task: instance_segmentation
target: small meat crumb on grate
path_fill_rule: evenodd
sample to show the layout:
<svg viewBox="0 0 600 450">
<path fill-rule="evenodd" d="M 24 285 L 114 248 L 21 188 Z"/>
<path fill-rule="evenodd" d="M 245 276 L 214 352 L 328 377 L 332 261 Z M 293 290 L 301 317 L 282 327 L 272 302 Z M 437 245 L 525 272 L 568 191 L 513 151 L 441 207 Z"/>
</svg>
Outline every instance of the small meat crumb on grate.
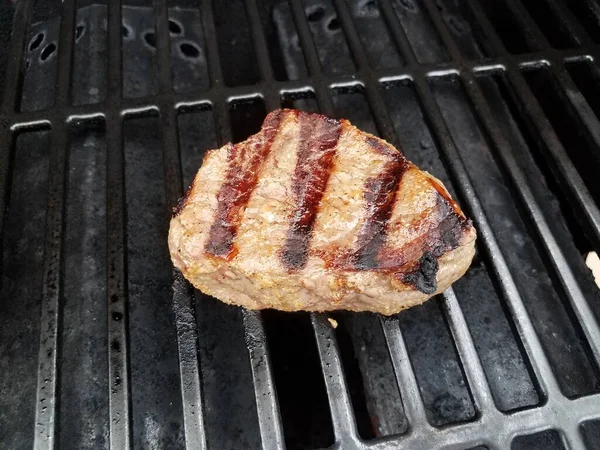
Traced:
<svg viewBox="0 0 600 450">
<path fill-rule="evenodd" d="M 328 319 L 328 320 L 330 323 L 332 327 L 332 328 L 336 329 L 338 327 L 338 323 L 335 319 L 329 318 Z"/>
<path fill-rule="evenodd" d="M 587 267 L 591 270 L 597 285 L 600 289 L 600 259 L 597 254 L 597 253 L 593 251 L 587 254 L 586 263 Z"/>
</svg>

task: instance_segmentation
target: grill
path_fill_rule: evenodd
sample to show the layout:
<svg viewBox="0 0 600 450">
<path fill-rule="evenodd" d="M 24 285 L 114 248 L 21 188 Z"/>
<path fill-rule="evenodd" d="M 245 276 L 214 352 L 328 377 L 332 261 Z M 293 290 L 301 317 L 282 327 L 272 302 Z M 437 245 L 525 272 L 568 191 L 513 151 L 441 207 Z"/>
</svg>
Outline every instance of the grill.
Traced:
<svg viewBox="0 0 600 450">
<path fill-rule="evenodd" d="M 0 61 L 3 73 L 0 131 L 0 164 L 3 254 L 0 317 L 0 448 L 175 448 L 500 449 L 600 449 L 600 292 L 584 260 L 589 251 L 600 251 L 600 132 L 599 73 L 600 5 L 594 1 L 538 0 L 389 0 L 191 1 L 104 3 L 68 0 L 55 4 L 22 0 L 1 5 Z M 468 274 L 440 297 L 388 319 L 370 314 L 292 314 L 245 311 L 196 293 L 171 267 L 165 242 L 170 211 L 200 165 L 204 149 L 243 139 L 258 129 L 266 111 L 285 105 L 345 117 L 403 149 L 408 158 L 441 179 L 473 220 L 479 233 L 478 254 Z"/>
</svg>

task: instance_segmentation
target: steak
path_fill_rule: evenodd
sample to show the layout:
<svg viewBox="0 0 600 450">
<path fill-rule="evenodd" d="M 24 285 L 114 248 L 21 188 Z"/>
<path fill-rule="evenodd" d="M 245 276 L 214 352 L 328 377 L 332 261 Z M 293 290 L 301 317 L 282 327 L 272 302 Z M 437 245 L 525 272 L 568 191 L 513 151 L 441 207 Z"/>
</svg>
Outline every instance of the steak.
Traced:
<svg viewBox="0 0 600 450">
<path fill-rule="evenodd" d="M 225 302 L 253 309 L 273 308 L 288 311 L 323 311 L 340 309 L 391 314 L 424 301 L 447 288 L 465 273 L 474 256 L 476 231 L 439 180 L 415 166 L 390 144 L 353 126 L 347 121 L 294 110 L 277 110 L 268 114 L 260 131 L 243 142 L 207 152 L 204 161 L 186 195 L 175 208 L 169 231 L 169 247 L 173 263 L 196 288 Z"/>
</svg>

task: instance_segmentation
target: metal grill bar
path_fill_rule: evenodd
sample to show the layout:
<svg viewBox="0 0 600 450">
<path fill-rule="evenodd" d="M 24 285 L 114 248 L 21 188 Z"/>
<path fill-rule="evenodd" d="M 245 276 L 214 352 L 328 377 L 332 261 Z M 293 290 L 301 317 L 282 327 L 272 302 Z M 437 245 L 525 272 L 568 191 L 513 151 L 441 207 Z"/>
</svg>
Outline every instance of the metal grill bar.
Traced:
<svg viewBox="0 0 600 450">
<path fill-rule="evenodd" d="M 108 110 L 106 114 L 107 172 L 106 210 L 107 214 L 106 230 L 107 234 L 107 262 L 108 344 L 109 418 L 109 442 L 111 450 L 131 448 L 132 440 L 132 425 L 129 364 L 128 307 L 126 264 L 125 203 L 125 187 L 123 141 L 123 126 L 120 108 L 122 93 L 122 59 L 121 54 L 122 40 L 121 36 L 122 18 L 121 1 L 113 1 L 108 3 L 107 42 L 108 53 L 107 94 Z"/>
<path fill-rule="evenodd" d="M 61 310 L 63 250 L 64 212 L 69 136 L 69 129 L 66 123 L 55 123 L 52 130 L 52 144 L 49 171 L 49 186 L 44 251 L 44 272 L 41 305 L 40 348 L 39 346 L 36 415 L 36 431 L 34 437 L 34 450 L 53 449 L 56 441 L 57 397 L 59 382 L 59 369 L 57 364 L 59 357 L 59 339 L 61 316 Z M 62 3 L 60 33 L 58 45 L 58 68 L 56 87 L 56 107 L 60 108 L 69 103 L 69 96 L 75 25 L 75 0 L 68 0 Z"/>
<path fill-rule="evenodd" d="M 20 100 L 23 62 L 24 54 L 25 42 L 27 38 L 27 31 L 34 0 L 24 0 L 26 1 L 16 3 L 16 9 L 13 24 L 12 34 L 7 67 L 5 74 L 5 83 L 3 97 L 2 110 L 4 114 L 10 115 L 16 111 L 17 105 Z"/>
<path fill-rule="evenodd" d="M 600 330 L 592 312 L 584 297 L 564 256 L 550 229 L 548 224 L 528 185 L 526 178 L 508 151 L 510 147 L 509 143 L 501 137 L 501 132 L 495 127 L 494 141 L 496 148 L 501 154 L 507 168 L 521 198 L 537 230 L 539 235 L 568 295 L 569 299 L 582 326 L 597 361 L 599 361 Z M 481 119 L 489 129 L 493 116 L 488 108 L 482 109 L 483 98 L 480 92 L 474 92 L 475 84 L 472 74 L 467 72 L 463 74 L 464 84 L 469 91 Z M 450 53 L 455 59 L 460 57 L 460 52 L 442 22 L 442 18 L 436 8 L 427 1 L 425 2 L 433 21 Z M 537 30 L 532 39 L 542 48 L 547 50 L 549 46 L 546 39 L 533 22 L 525 8 L 519 7 L 516 2 L 510 1 L 512 9 L 518 11 L 518 15 L 524 22 L 527 18 L 531 19 L 523 24 L 523 30 Z"/>
<path fill-rule="evenodd" d="M 278 91 L 272 88 L 274 79 L 272 67 L 261 20 L 255 0 L 246 0 L 245 3 L 256 56 L 259 64 L 259 69 L 261 81 L 265 84 L 266 88 L 263 93 L 263 97 L 268 110 L 279 108 L 281 104 Z"/>
<path fill-rule="evenodd" d="M 62 124 L 56 124 L 53 130 L 51 142 L 53 147 L 50 160 L 49 175 L 48 215 L 46 223 L 44 255 L 44 273 L 41 306 L 41 313 L 40 344 L 38 358 L 37 398 L 36 407 L 36 416 L 34 442 L 34 450 L 53 449 L 55 444 L 57 415 L 57 396 L 59 380 L 57 363 L 58 357 L 59 324 L 61 320 L 61 303 L 62 281 L 61 277 L 62 255 L 62 240 L 65 179 L 66 148 L 69 142 L 68 137 L 68 127 Z"/>
<path fill-rule="evenodd" d="M 264 325 L 260 312 L 246 310 L 242 311 L 246 343 L 248 348 L 253 380 L 258 419 L 263 449 L 281 449 L 285 448 L 282 425 L 270 360 Z M 262 96 L 269 110 L 280 107 L 279 93 L 268 86 L 273 86 L 273 72 L 258 10 L 254 0 L 245 1 L 253 42 L 258 61 L 261 80 L 266 86 Z M 215 119 L 220 129 L 227 130 L 225 134 L 221 136 L 221 144 L 232 139 L 230 122 L 226 117 L 226 105 L 222 104 L 221 98 L 219 102 L 220 107 L 215 113 Z M 212 45 L 216 46 L 216 41 Z"/>
<path fill-rule="evenodd" d="M 325 77 L 301 1 L 289 1 L 310 76 L 298 81 L 274 81 L 267 44 L 256 0 L 246 0 L 246 9 L 262 80 L 255 86 L 224 87 L 211 0 L 202 0 L 202 14 L 211 87 L 207 92 L 173 93 L 167 4 L 154 0 L 160 87 L 159 94 L 139 99 L 122 99 L 121 2 L 108 3 L 108 95 L 105 103 L 73 106 L 69 102 L 76 0 L 68 0 L 62 5 L 55 106 L 49 111 L 18 112 L 23 55 L 32 1 L 17 2 L 2 108 L 1 207 L 6 208 L 14 130 L 52 125 L 48 206 L 44 256 L 44 269 L 36 414 L 35 448 L 48 449 L 56 447 L 57 397 L 60 347 L 62 240 L 70 121 L 104 116 L 107 128 L 107 300 L 108 304 L 110 449 L 131 448 L 131 425 L 128 345 L 123 116 L 152 111 L 160 113 L 167 204 L 174 204 L 183 189 L 177 129 L 177 110 L 184 106 L 212 105 L 219 142 L 231 141 L 228 105 L 233 99 L 262 97 L 268 109 L 279 107 L 281 94 L 314 92 L 322 112 L 334 115 L 331 89 L 342 86 L 363 86 L 378 132 L 391 143 L 399 143 L 379 87 L 382 82 L 411 79 L 452 177 L 478 228 L 482 246 L 505 297 L 538 380 L 548 398 L 542 406 L 505 415 L 497 410 L 461 308 L 451 288 L 444 294 L 442 304 L 480 416 L 476 421 L 439 429 L 430 426 L 398 321 L 388 317 L 381 321 L 409 424 L 408 433 L 363 443 L 359 437 L 335 333 L 322 313 L 311 315 L 330 405 L 336 441 L 334 448 L 389 449 L 402 445 L 423 449 L 477 445 L 507 448 L 515 435 L 551 427 L 563 432 L 571 449 L 585 448 L 578 429 L 582 420 L 600 417 L 597 394 L 574 400 L 566 399 L 561 393 L 492 229 L 429 86 L 429 77 L 455 73 L 460 77 L 475 111 L 509 175 L 584 330 L 596 359 L 600 363 L 600 330 L 547 221 L 493 116 L 474 74 L 482 71 L 503 71 L 535 134 L 539 135 L 566 192 L 574 198 L 576 211 L 581 212 L 596 245 L 600 245 L 600 213 L 519 69 L 549 63 L 550 69 L 589 131 L 594 144 L 600 147 L 600 123 L 564 68 L 564 61 L 596 58 L 598 49 L 570 12 L 557 0 L 548 0 L 550 6 L 563 20 L 576 40 L 586 47 L 562 51 L 553 49 L 519 0 L 506 0 L 527 33 L 529 43 L 542 52 L 510 56 L 479 4 L 466 0 L 498 56 L 465 62 L 433 1 L 423 0 L 426 11 L 453 60 L 445 63 L 419 64 L 389 0 L 377 1 L 394 42 L 408 65 L 402 68 L 375 71 L 370 66 L 347 3 L 343 0 L 332 0 L 358 69 L 355 75 Z M 173 305 L 176 319 L 186 448 L 206 448 L 198 352 L 198 337 L 190 287 L 178 273 L 174 275 Z M 244 311 L 243 316 L 263 448 L 284 449 L 285 445 L 264 328 L 260 313 Z"/>
<path fill-rule="evenodd" d="M 507 415 L 501 414 L 501 420 L 497 420 L 491 416 L 483 416 L 477 421 L 453 425 L 449 427 L 435 430 L 429 433 L 411 432 L 398 437 L 390 437 L 379 440 L 364 443 L 364 449 L 383 450 L 397 449 L 400 444 L 405 448 L 424 450 L 448 448 L 457 449 L 468 448 L 480 445 L 501 449 L 510 448 L 510 443 L 515 436 L 522 435 L 548 429 L 576 430 L 582 420 L 594 419 L 599 417 L 597 396 L 589 396 L 557 403 L 544 405 L 538 408 L 523 410 Z"/>
<path fill-rule="evenodd" d="M 326 89 L 347 86 L 362 86 L 366 84 L 354 75 L 330 75 L 320 74 L 317 79 L 311 77 L 299 80 L 273 81 L 271 86 L 261 81 L 255 85 L 226 86 L 222 84 L 213 86 L 207 91 L 195 91 L 183 93 L 171 93 L 172 103 L 178 108 L 215 104 L 224 99 L 247 99 L 265 96 L 267 90 L 284 93 L 303 93 L 316 91 L 319 85 L 325 86 Z M 471 71 L 475 73 L 495 71 L 504 71 L 510 60 L 520 67 L 538 67 L 547 63 L 548 57 L 544 53 L 537 52 L 520 55 L 491 57 L 475 61 L 462 61 L 458 63 L 451 61 L 377 70 L 371 69 L 379 83 L 400 80 L 412 80 L 422 76 L 458 74 L 464 71 Z M 52 110 L 53 114 L 68 121 L 80 119 L 91 119 L 104 116 L 107 108 L 111 107 L 107 101 L 97 103 L 66 106 L 63 110 Z M 120 109 L 124 115 L 131 115 L 157 112 L 161 94 L 142 97 L 130 97 L 121 99 Z M 13 112 L 5 118 L 12 129 L 39 127 L 48 124 L 48 111 L 38 111 Z M 559 51 L 557 58 L 567 61 L 591 60 L 593 52 L 587 49 L 568 49 Z M 398 30 L 392 35 L 398 35 Z"/>
<path fill-rule="evenodd" d="M 173 308 L 175 312 L 175 316 L 177 331 L 180 371 L 180 387 L 182 395 L 182 400 L 184 421 L 185 441 L 187 449 L 207 449 L 203 412 L 203 406 L 198 357 L 198 346 L 197 325 L 193 307 L 194 297 L 187 282 L 180 273 L 175 273 L 173 287 L 174 291 L 173 298 Z"/>
<path fill-rule="evenodd" d="M 346 448 L 346 446 L 355 447 L 359 446 L 359 441 L 354 414 L 343 370 L 340 352 L 335 334 L 325 315 L 312 313 L 311 320 L 315 334 L 328 396 L 331 413 L 332 422 L 337 444 Z"/>
<path fill-rule="evenodd" d="M 379 5 L 385 22 L 395 44 L 399 51 L 405 59 L 409 68 L 419 67 L 414 51 L 397 17 L 390 0 L 380 0 Z"/>
<path fill-rule="evenodd" d="M 252 372 L 259 425 L 263 449 L 284 449 L 283 430 L 272 372 L 263 321 L 259 313 L 247 310 L 242 311 L 246 341 L 248 345 L 249 356 Z M 227 106 L 227 96 L 223 94 L 223 82 L 214 23 L 212 19 L 212 5 L 210 0 L 203 2 L 203 18 L 205 29 L 209 71 L 211 79 L 211 89 L 219 94 L 216 101 L 212 103 L 219 143 L 223 144 L 232 140 L 231 126 L 228 115 Z M 272 78 L 272 73 L 262 30 L 257 32 L 255 23 L 252 28 L 254 41 L 258 54 L 268 59 L 262 63 L 261 76 Z M 267 96 L 271 107 L 278 107 L 275 102 L 279 103 L 275 95 Z M 255 9 L 252 14 L 255 19 L 259 19 L 258 13 Z M 252 10 L 256 5 L 248 5 L 247 9 Z"/>
<path fill-rule="evenodd" d="M 482 94 L 471 77 L 465 77 L 465 85 L 473 101 L 474 105 L 494 142 L 496 148 L 515 183 L 518 187 L 518 191 L 534 224 L 557 273 L 566 292 L 580 324 L 581 324 L 595 358 L 597 365 L 600 361 L 600 329 L 590 308 L 582 293 L 568 264 L 549 226 L 528 185 L 526 178 L 519 168 L 509 151 L 509 144 L 503 137 L 499 129 L 493 124 L 491 112 L 484 104 Z M 549 50 L 550 46 L 529 15 L 525 8 L 517 8 L 525 29 L 532 30 L 538 30 L 536 39 L 541 42 L 542 48 Z M 552 65 L 553 71 L 567 92 L 572 88 L 570 96 L 581 95 L 574 85 L 567 72 Z M 595 124 L 589 124 L 590 131 L 597 134 L 597 119 Z M 594 114 L 583 100 L 589 111 L 587 117 L 591 118 Z M 581 99 L 574 101 L 581 104 Z"/>
<path fill-rule="evenodd" d="M 426 79 L 420 78 L 415 81 L 417 92 L 423 103 L 423 108 L 432 123 L 433 130 L 438 138 L 448 162 L 449 167 L 458 180 L 458 186 L 465 200 L 469 204 L 473 218 L 491 255 L 495 255 L 493 267 L 499 276 L 503 287 L 504 293 L 508 295 L 511 302 L 524 309 L 520 296 L 504 260 L 498 258 L 500 251 L 484 212 L 472 186 L 465 168 L 455 147 L 437 106 L 433 98 Z M 538 369 L 541 373 L 536 373 L 538 377 L 546 380 L 554 391 L 558 389 L 541 346 L 530 321 L 523 324 L 528 331 L 524 333 L 529 342 L 527 347 L 532 350 L 532 354 L 536 359 Z M 474 394 L 479 400 L 486 397 L 485 391 Z M 401 48 L 407 46 L 404 40 L 397 46 Z M 387 327 L 386 331 L 390 332 L 395 329 Z M 478 385 L 485 380 L 479 378 Z M 356 46 L 355 51 L 360 50 L 360 46 Z M 396 375 L 402 377 L 401 373 Z M 404 366 L 396 365 L 400 368 Z"/>
<path fill-rule="evenodd" d="M 305 14 L 305 12 L 300 1 L 290 1 L 290 7 L 298 35 L 301 48 L 302 48 L 307 68 L 310 76 L 309 81 L 312 81 L 317 102 L 318 102 L 320 111 L 324 114 L 333 115 L 334 108 L 329 89 L 330 84 L 326 82 L 321 70 L 321 66 L 318 54 Z"/>
<path fill-rule="evenodd" d="M 540 106 L 520 72 L 518 66 L 510 56 L 501 40 L 495 32 L 489 20 L 478 3 L 469 0 L 468 4 L 478 22 L 482 24 L 486 31 L 487 40 L 491 45 L 495 53 L 502 55 L 507 58 L 506 75 L 522 108 L 529 120 L 535 135 L 540 136 L 547 155 L 547 159 L 554 162 L 552 166 L 553 171 L 569 196 L 573 199 L 580 216 L 584 218 L 586 226 L 595 246 L 600 248 L 600 213 L 577 171 L 570 160 L 563 146 L 545 116 Z"/>
<path fill-rule="evenodd" d="M 431 429 L 427 419 L 416 376 L 412 367 L 404 339 L 400 330 L 398 320 L 393 318 L 382 318 L 381 322 L 394 370 L 398 386 L 400 387 L 404 412 L 409 424 L 409 433 L 421 435 L 427 430 Z"/>
<path fill-rule="evenodd" d="M 525 38 L 529 45 L 537 50 L 541 50 L 547 47 L 547 41 L 544 35 L 533 20 L 526 20 L 525 17 L 528 13 L 525 7 L 520 1 L 510 0 L 504 0 L 508 7 L 513 13 L 514 18 L 525 28 L 520 28 L 524 31 Z"/>
<path fill-rule="evenodd" d="M 469 330 L 463 313 L 452 287 L 451 287 L 442 294 L 444 312 L 449 321 L 451 330 L 453 335 L 462 364 L 465 370 L 466 377 L 477 408 L 481 415 L 490 414 L 494 414 L 496 409 L 492 395 L 479 357 Z"/>
<path fill-rule="evenodd" d="M 598 119 L 583 95 L 577 87 L 569 73 L 564 66 L 558 67 L 552 64 L 553 72 L 559 84 L 563 87 L 565 95 L 579 116 L 581 120 L 589 132 L 589 136 L 595 146 L 600 149 L 600 120 Z"/>
<path fill-rule="evenodd" d="M 212 105 L 215 118 L 217 137 L 218 142 L 223 143 L 231 141 L 232 138 L 227 111 L 227 105 L 223 103 L 224 92 L 223 91 L 224 87 L 223 76 L 220 61 L 216 31 L 215 25 L 213 19 L 212 0 L 203 0 L 202 5 L 202 12 L 203 26 L 206 42 L 207 63 L 211 85 L 211 90 L 215 95 L 215 99 L 207 102 Z"/>
<path fill-rule="evenodd" d="M 525 176 L 521 171 L 509 150 L 510 146 L 493 120 L 491 112 L 485 103 L 482 93 L 474 81 L 467 79 L 465 84 L 467 92 L 473 101 L 474 107 L 485 126 L 487 131 L 493 142 L 496 150 L 499 154 L 513 181 L 518 188 L 518 193 L 524 203 L 547 252 L 552 260 L 555 268 L 568 295 L 577 317 L 583 328 L 597 362 L 600 356 L 598 346 L 600 342 L 600 332 L 594 316 L 577 283 L 567 261 L 560 248 L 539 205 L 535 199 Z"/>
<path fill-rule="evenodd" d="M 473 220 L 477 225 L 481 239 L 492 262 L 492 267 L 502 286 L 502 290 L 508 301 L 520 331 L 538 379 L 546 389 L 545 390 L 548 395 L 554 395 L 559 392 L 557 384 L 547 359 L 524 307 L 522 299 L 508 267 L 483 208 L 471 183 L 468 174 L 430 89 L 427 80 L 421 79 L 416 81 L 416 89 L 423 103 L 424 110 L 428 113 L 433 129 L 440 143 L 449 167 L 456 177 L 458 188 L 472 213 Z M 456 52 L 451 45 L 448 49 L 452 57 L 456 58 Z"/>
<path fill-rule="evenodd" d="M 246 336 L 246 342 L 249 348 L 250 360 L 257 406 L 257 413 L 263 449 L 285 449 L 283 429 L 271 367 L 263 321 L 259 312 L 246 310 L 242 313 Z"/>
<path fill-rule="evenodd" d="M 107 15 L 107 47 L 108 51 L 107 64 L 107 81 L 108 91 L 106 103 L 114 109 L 119 109 L 122 100 L 122 71 L 123 67 L 121 51 L 122 47 L 122 38 L 121 34 L 122 20 L 122 9 L 121 1 L 111 1 L 108 6 Z"/>
<path fill-rule="evenodd" d="M 109 389 L 110 449 L 130 448 L 132 435 L 129 366 L 128 307 L 127 284 L 125 265 L 125 249 L 126 245 L 124 212 L 125 206 L 123 151 L 123 125 L 120 118 L 111 114 L 106 117 L 107 135 L 107 262 L 108 266 L 107 275 L 109 362 Z"/>
<path fill-rule="evenodd" d="M 569 32 L 579 44 L 587 47 L 595 45 L 588 34 L 575 18 L 571 12 L 561 1 L 553 0 L 546 0 L 546 4 L 552 9 L 557 17 L 559 17 L 562 22 L 567 28 Z"/>
<path fill-rule="evenodd" d="M 330 407 L 336 445 L 358 446 L 360 442 L 357 431 L 355 418 L 341 363 L 341 357 L 335 335 L 328 323 L 325 315 L 311 313 L 311 321 L 313 326 L 320 358 Z M 309 72 L 316 82 L 315 95 L 321 112 L 330 116 L 334 115 L 334 109 L 329 87 L 323 80 L 321 76 L 321 66 L 316 49 L 305 14 L 300 2 L 291 2 L 290 6 Z"/>
<path fill-rule="evenodd" d="M 5 74 L 5 84 L 1 108 L 3 116 L 11 117 L 14 113 L 20 100 L 24 49 L 27 36 L 27 28 L 33 0 L 26 0 L 16 4 L 15 16 L 13 22 L 13 31 L 10 43 L 7 68 Z M 0 136 L 0 181 L 0 211 L 6 211 L 8 206 L 8 195 L 11 178 L 11 157 L 13 153 L 14 137 L 13 131 L 7 122 L 2 128 Z M 3 231 L 5 214 L 0 214 L 0 235 Z"/>
<path fill-rule="evenodd" d="M 185 439 L 186 449 L 205 449 L 207 445 L 203 415 L 203 406 L 198 357 L 198 343 L 197 326 L 193 306 L 194 296 L 189 285 L 178 271 L 173 270 L 173 307 L 177 332 L 180 376 Z M 169 95 L 172 91 L 171 52 L 167 4 L 163 1 L 154 1 L 155 25 L 156 29 L 160 92 L 161 97 L 160 110 L 166 201 L 167 205 L 174 205 L 183 193 L 183 181 L 177 129 L 176 112 Z"/>
</svg>

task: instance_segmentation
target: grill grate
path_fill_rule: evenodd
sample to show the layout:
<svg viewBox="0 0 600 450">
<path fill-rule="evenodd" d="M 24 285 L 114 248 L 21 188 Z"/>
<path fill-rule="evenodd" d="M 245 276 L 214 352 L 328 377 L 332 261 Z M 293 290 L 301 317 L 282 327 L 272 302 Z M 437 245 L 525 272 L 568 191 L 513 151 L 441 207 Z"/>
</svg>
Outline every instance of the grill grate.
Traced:
<svg viewBox="0 0 600 450">
<path fill-rule="evenodd" d="M 200 2 L 210 89 L 174 92 L 168 5 L 160 0 L 153 2 L 159 87 L 156 94 L 133 98 L 123 97 L 122 12 L 120 1 L 107 3 L 107 97 L 102 103 L 73 105 L 70 96 L 77 8 L 76 0 L 62 1 L 54 106 L 44 111 L 19 111 L 27 31 L 34 5 L 32 0 L 16 2 L 1 111 L 0 208 L 6 212 L 10 193 L 16 136 L 23 131 L 50 129 L 49 184 L 44 244 L 34 449 L 58 448 L 59 424 L 60 358 L 68 349 L 62 348 L 60 338 L 63 316 L 64 241 L 69 134 L 73 125 L 103 120 L 106 127 L 106 247 L 108 328 L 109 448 L 131 448 L 133 444 L 128 294 L 124 136 L 124 119 L 159 113 L 166 205 L 174 205 L 184 191 L 177 117 L 184 109 L 212 108 L 219 143 L 232 140 L 229 105 L 240 100 L 262 98 L 268 111 L 280 107 L 283 97 L 314 95 L 322 113 L 335 116 L 334 89 L 357 88 L 363 92 L 380 136 L 395 144 L 401 144 L 382 91 L 388 83 L 406 82 L 412 85 L 460 200 L 479 231 L 479 249 L 514 324 L 540 391 L 541 405 L 506 413 L 498 410 L 470 330 L 453 288 L 445 292 L 440 300 L 476 411 L 474 420 L 438 428 L 430 424 L 413 364 L 397 317 L 380 319 L 408 425 L 407 433 L 364 441 L 359 434 L 337 337 L 324 314 L 310 314 L 328 398 L 336 449 L 466 448 L 484 445 L 490 448 L 510 448 L 514 437 L 551 429 L 571 449 L 587 448 L 580 427 L 584 421 L 600 418 L 600 393 L 570 398 L 563 393 L 539 337 L 514 274 L 489 217 L 434 94 L 431 83 L 439 78 L 459 80 L 502 170 L 516 196 L 521 211 L 587 343 L 593 367 L 600 365 L 600 328 L 574 268 L 566 256 L 557 233 L 531 186 L 533 182 L 511 150 L 511 142 L 499 125 L 478 78 L 495 74 L 504 80 L 570 208 L 593 248 L 600 251 L 600 210 L 588 187 L 591 181 L 580 174 L 533 92 L 523 71 L 545 69 L 554 78 L 594 149 L 600 148 L 600 122 L 566 69 L 569 63 L 594 61 L 600 53 L 578 16 L 560 0 L 530 1 L 506 0 L 502 3 L 514 18 L 530 52 L 510 53 L 503 30 L 496 29 L 486 9 L 476 0 L 465 0 L 460 6 L 472 17 L 488 57 L 466 58 L 434 0 L 418 2 L 449 55 L 448 61 L 420 63 L 391 0 L 374 2 L 405 65 L 395 68 L 373 69 L 347 1 L 332 1 L 356 68 L 354 75 L 325 74 L 303 4 L 298 0 L 288 2 L 309 76 L 293 80 L 277 80 L 275 74 L 257 1 L 245 0 L 245 8 L 261 81 L 253 85 L 226 86 L 222 71 L 212 1 Z M 172 306 L 176 331 L 185 444 L 187 449 L 208 448 L 201 368 L 199 335 L 192 289 L 177 272 L 173 276 Z M 252 377 L 260 439 L 264 449 L 282 449 L 287 446 L 261 312 L 242 311 L 243 323 Z M 573 48 L 555 49 L 531 14 L 533 3 L 542 5 L 560 24 L 561 30 L 574 44 Z M 0 226 L 4 231 L 6 217 L 2 215 Z"/>
</svg>

